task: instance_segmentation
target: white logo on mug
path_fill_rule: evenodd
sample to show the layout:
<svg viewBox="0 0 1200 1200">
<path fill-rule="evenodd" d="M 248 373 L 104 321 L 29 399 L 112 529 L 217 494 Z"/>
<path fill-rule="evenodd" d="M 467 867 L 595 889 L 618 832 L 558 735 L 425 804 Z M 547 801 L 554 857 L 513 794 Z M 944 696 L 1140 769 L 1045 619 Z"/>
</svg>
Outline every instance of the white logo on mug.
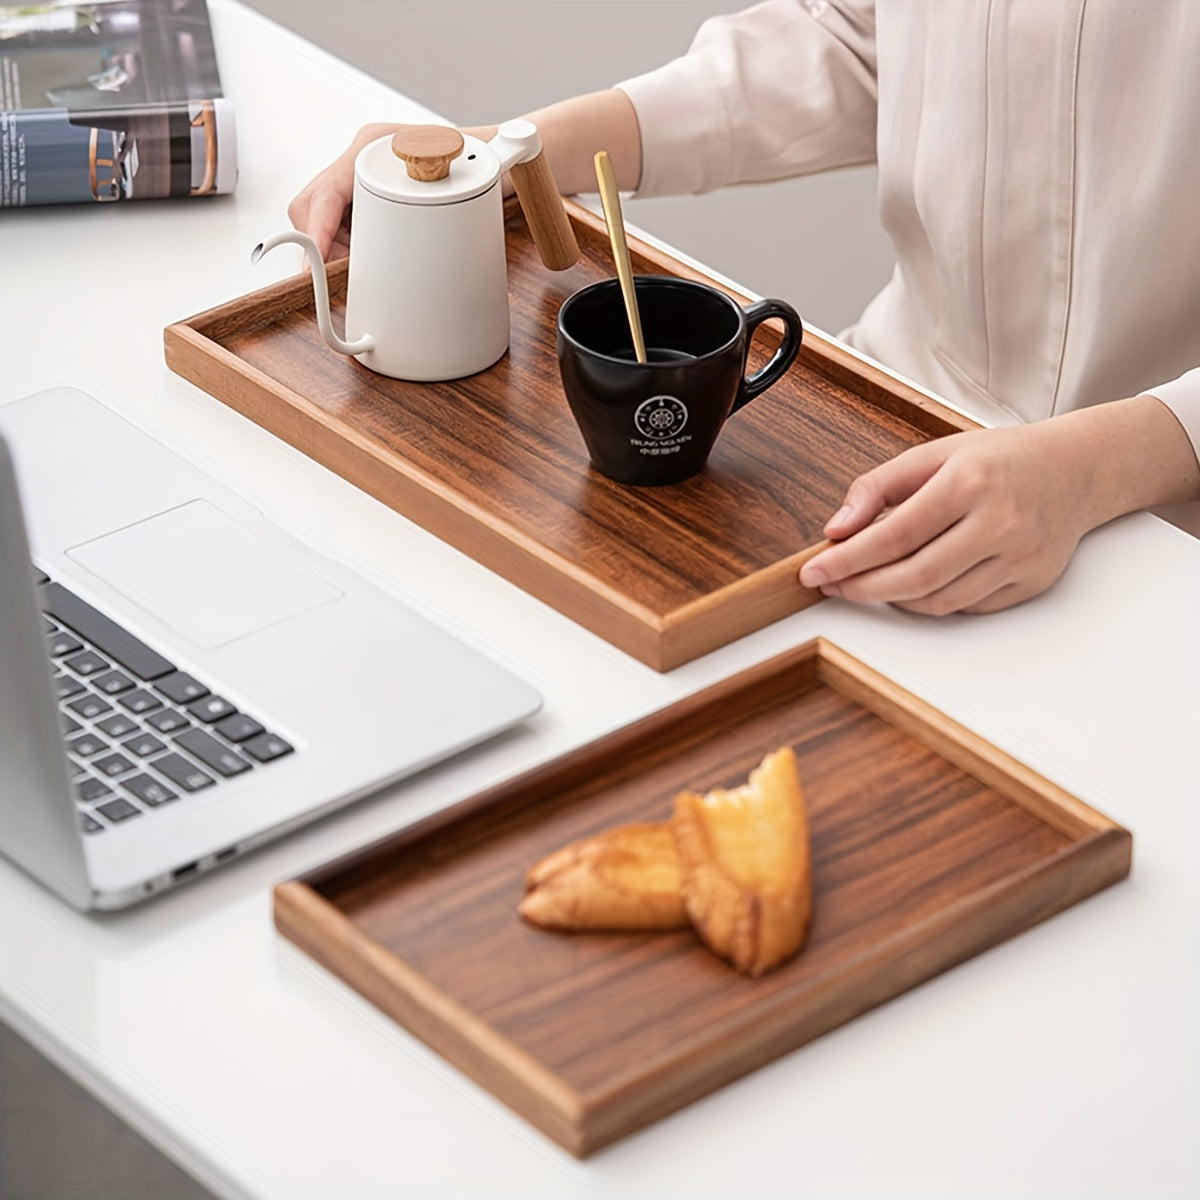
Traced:
<svg viewBox="0 0 1200 1200">
<path fill-rule="evenodd" d="M 685 405 L 673 396 L 665 395 L 658 395 L 645 400 L 636 410 L 634 414 L 635 426 L 643 436 L 657 440 L 663 440 L 677 435 L 685 426 L 688 416 L 688 411 Z"/>
</svg>

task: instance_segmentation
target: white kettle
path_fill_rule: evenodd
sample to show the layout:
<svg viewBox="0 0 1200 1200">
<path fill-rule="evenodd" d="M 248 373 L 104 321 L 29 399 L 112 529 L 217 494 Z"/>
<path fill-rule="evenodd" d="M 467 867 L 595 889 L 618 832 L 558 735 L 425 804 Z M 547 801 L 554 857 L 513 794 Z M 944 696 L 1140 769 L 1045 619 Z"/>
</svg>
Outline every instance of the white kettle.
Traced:
<svg viewBox="0 0 1200 1200">
<path fill-rule="evenodd" d="M 289 230 L 268 238 L 253 250 L 252 262 L 283 242 L 302 245 L 311 263 L 316 314 L 321 334 L 329 346 L 381 374 L 414 382 L 460 378 L 487 368 L 504 355 L 509 343 L 509 312 L 501 176 L 508 169 L 541 258 L 549 269 L 564 270 L 578 259 L 578 248 L 533 122 L 517 119 L 504 123 L 487 143 L 446 126 L 407 126 L 364 147 L 356 157 L 344 340 L 332 328 L 325 267 L 315 243 L 305 234 Z"/>
</svg>

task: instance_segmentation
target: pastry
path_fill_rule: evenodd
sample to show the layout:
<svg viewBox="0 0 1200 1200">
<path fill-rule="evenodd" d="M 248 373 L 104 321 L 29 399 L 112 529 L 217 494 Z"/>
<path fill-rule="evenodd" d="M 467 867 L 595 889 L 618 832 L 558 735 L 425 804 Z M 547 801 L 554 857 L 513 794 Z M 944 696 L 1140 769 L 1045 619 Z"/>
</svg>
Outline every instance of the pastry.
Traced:
<svg viewBox="0 0 1200 1200">
<path fill-rule="evenodd" d="M 755 977 L 781 964 L 799 950 L 807 936 L 811 909 L 810 853 L 806 814 L 793 751 L 788 746 L 767 755 L 742 786 L 726 790 L 718 788 L 701 795 L 689 790 L 676 796 L 672 827 L 682 869 L 684 901 L 691 923 L 707 945 L 741 972 Z"/>
<path fill-rule="evenodd" d="M 536 863 L 526 874 L 526 894 L 517 908 L 523 918 L 538 927 L 560 930 L 655 930 L 687 927 L 689 920 L 683 901 L 681 872 L 675 841 L 669 822 L 623 825 L 568 844 Z"/>
</svg>

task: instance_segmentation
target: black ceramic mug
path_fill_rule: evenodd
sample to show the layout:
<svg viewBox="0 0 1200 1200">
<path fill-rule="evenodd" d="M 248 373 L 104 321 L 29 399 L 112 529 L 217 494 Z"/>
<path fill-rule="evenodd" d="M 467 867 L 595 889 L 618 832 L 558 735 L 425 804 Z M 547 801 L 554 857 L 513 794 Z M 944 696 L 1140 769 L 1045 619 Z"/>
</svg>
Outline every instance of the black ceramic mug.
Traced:
<svg viewBox="0 0 1200 1200">
<path fill-rule="evenodd" d="M 627 484 L 650 486 L 677 483 L 701 471 L 727 418 L 774 384 L 792 364 L 802 339 L 802 322 L 794 308 L 782 300 L 766 299 L 744 306 L 712 286 L 669 276 L 637 276 L 635 286 L 648 362 L 637 363 L 619 281 L 612 278 L 574 292 L 560 307 L 557 325 L 557 349 L 564 391 L 594 467 L 609 478 Z M 748 351 L 755 329 L 768 318 L 780 318 L 785 335 L 770 360 L 750 378 L 745 375 Z"/>
</svg>

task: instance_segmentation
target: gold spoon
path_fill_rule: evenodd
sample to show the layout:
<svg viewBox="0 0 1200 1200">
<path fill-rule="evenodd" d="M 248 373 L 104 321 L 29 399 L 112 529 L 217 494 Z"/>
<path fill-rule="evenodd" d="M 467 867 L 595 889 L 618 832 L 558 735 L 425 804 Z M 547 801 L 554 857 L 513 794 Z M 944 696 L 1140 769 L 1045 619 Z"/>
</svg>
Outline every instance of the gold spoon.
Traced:
<svg viewBox="0 0 1200 1200">
<path fill-rule="evenodd" d="M 647 359 L 619 196 L 613 168 L 607 150 L 596 153 L 594 160 L 602 206 L 630 327 L 637 361 L 644 364 Z"/>
</svg>

